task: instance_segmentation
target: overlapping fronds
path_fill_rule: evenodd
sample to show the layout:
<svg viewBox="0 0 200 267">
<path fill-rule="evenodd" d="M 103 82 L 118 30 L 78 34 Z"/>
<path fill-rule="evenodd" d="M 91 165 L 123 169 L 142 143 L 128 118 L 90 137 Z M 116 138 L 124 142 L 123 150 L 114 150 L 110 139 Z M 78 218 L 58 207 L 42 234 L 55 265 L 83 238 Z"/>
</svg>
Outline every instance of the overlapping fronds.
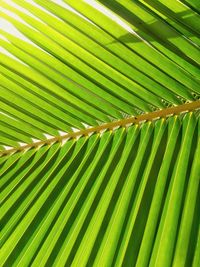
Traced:
<svg viewBox="0 0 200 267">
<path fill-rule="evenodd" d="M 198 0 L 98 0 L 0 0 L 0 160 L 1 210 L 0 267 L 52 266 L 143 267 L 200 267 L 200 100 L 200 6 Z"/>
<path fill-rule="evenodd" d="M 51 0 L 46 1 L 40 0 L 29 1 L 23 0 L 1 0 L 0 5 L 0 15 L 2 20 L 12 24 L 18 33 L 9 32 L 5 27 L 0 29 L 0 45 L 4 51 L 0 53 L 0 105 L 1 117 L 0 130 L 1 134 L 0 145 L 15 147 L 20 146 L 19 142 L 31 143 L 36 139 L 43 140 L 49 136 L 57 136 L 64 132 L 71 132 L 74 128 L 80 129 L 132 115 L 136 115 L 197 99 L 200 94 L 200 71 L 199 66 L 200 50 L 199 46 L 200 20 L 198 12 L 178 1 L 169 1 L 165 4 L 161 1 L 129 1 L 122 0 L 114 1 L 98 1 L 108 6 L 108 9 L 94 1 L 64 1 L 77 11 Z M 121 19 L 120 24 L 116 21 L 117 16 Z M 115 21 L 111 15 L 115 14 Z M 98 5 L 103 8 L 104 12 L 100 9 Z"/>
<path fill-rule="evenodd" d="M 147 122 L 140 126 L 136 125 L 126 128 L 104 132 L 101 136 L 97 133 L 89 137 L 82 137 L 77 141 L 71 140 L 60 146 L 59 142 L 51 146 L 44 146 L 39 149 L 31 149 L 26 152 L 16 153 L 1 163 L 1 185 L 2 191 L 1 195 L 2 205 L 1 211 L 2 223 L 1 246 L 1 264 L 5 266 L 150 266 L 175 266 L 198 266 L 199 254 L 199 221 L 200 185 L 199 181 L 200 173 L 200 123 L 198 113 L 189 113 L 181 117 L 176 116 L 154 122 Z"/>
</svg>

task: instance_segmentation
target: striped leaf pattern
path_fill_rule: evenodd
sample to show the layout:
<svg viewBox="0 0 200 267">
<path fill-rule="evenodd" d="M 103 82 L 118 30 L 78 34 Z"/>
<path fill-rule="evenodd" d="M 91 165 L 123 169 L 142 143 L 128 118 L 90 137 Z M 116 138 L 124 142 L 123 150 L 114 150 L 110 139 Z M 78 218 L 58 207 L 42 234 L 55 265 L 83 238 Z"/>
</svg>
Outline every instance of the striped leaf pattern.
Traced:
<svg viewBox="0 0 200 267">
<path fill-rule="evenodd" d="M 177 116 L 146 123 L 103 133 L 68 141 L 61 146 L 58 142 L 51 146 L 44 146 L 37 150 L 32 149 L 20 154 L 16 153 L 1 163 L 1 198 L 2 202 L 1 215 L 2 219 L 1 252 L 1 266 L 155 266 L 175 266 L 198 266 L 199 256 L 199 223 L 200 157 L 200 125 L 199 114 L 190 112 L 181 118 Z"/>
<path fill-rule="evenodd" d="M 70 132 L 76 129 L 81 129 L 129 116 L 136 115 L 195 100 L 199 98 L 200 92 L 199 48 L 200 20 L 197 10 L 179 1 L 133 1 L 129 0 L 95 1 L 80 1 L 65 0 L 61 6 L 60 1 L 26 0 L 2 0 L 0 4 L 0 12 L 1 20 L 7 23 L 7 27 L 0 28 L 0 46 L 4 50 L 0 52 L 0 130 L 1 136 L 0 140 L 1 150 L 4 146 L 18 147 L 21 143 L 32 143 L 35 139 L 44 140 L 51 136 L 58 136 L 64 132 Z M 112 19 L 114 14 L 125 26 Z M 11 25 L 16 28 L 11 31 L 7 30 Z"/>
<path fill-rule="evenodd" d="M 1 208 L 0 267 L 56 266 L 93 267 L 122 267 L 200 267 L 200 76 L 200 6 L 198 0 L 76 0 L 0 0 L 0 162 Z"/>
</svg>

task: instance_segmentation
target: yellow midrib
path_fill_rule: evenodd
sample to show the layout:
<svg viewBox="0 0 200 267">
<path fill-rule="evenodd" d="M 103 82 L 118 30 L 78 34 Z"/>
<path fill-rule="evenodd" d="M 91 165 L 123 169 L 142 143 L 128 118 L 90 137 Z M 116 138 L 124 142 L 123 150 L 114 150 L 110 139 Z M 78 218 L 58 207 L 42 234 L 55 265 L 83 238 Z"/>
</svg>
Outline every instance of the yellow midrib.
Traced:
<svg viewBox="0 0 200 267">
<path fill-rule="evenodd" d="M 8 154 L 11 154 L 15 152 L 29 149 L 33 147 L 39 147 L 43 145 L 50 144 L 52 144 L 56 142 L 61 142 L 67 139 L 78 138 L 76 137 L 82 136 L 86 136 L 93 133 L 100 133 L 101 131 L 108 130 L 108 129 L 112 130 L 116 128 L 130 125 L 134 124 L 138 124 L 147 121 L 152 121 L 160 118 L 164 118 L 173 115 L 178 115 L 184 112 L 188 112 L 199 109 L 200 107 L 200 100 L 197 100 L 192 102 L 164 109 L 140 115 L 115 121 L 109 123 L 105 123 L 99 126 L 91 127 L 87 129 L 82 130 L 75 132 L 71 132 L 66 134 L 62 136 L 57 136 L 47 140 L 35 142 L 30 144 L 26 144 L 22 146 L 3 151 L 0 152 L 0 156 Z"/>
</svg>

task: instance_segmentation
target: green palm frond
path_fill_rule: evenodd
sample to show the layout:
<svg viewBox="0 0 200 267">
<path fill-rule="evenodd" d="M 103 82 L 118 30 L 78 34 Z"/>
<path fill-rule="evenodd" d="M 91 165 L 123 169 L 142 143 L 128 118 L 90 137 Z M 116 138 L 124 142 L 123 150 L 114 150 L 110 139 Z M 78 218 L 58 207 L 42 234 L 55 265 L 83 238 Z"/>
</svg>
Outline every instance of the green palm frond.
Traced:
<svg viewBox="0 0 200 267">
<path fill-rule="evenodd" d="M 1 253 L 6 266 L 39 266 L 65 266 L 83 266 L 87 263 L 91 266 L 110 266 L 114 264 L 118 266 L 133 266 L 137 261 L 137 266 L 146 266 L 150 260 L 150 266 L 161 266 L 164 261 L 166 266 L 170 266 L 175 251 L 174 261 L 178 267 L 193 260 L 197 239 L 199 215 L 197 211 L 199 195 L 199 161 L 200 143 L 199 118 L 196 114 L 190 113 L 180 119 L 176 116 L 165 120 L 159 120 L 155 123 L 146 123 L 141 126 L 135 126 L 119 129 L 114 132 L 108 131 L 101 135 L 95 134 L 90 137 L 82 137 L 78 141 L 72 140 L 67 142 L 61 147 L 59 143 L 50 146 L 44 146 L 38 150 L 32 149 L 20 155 L 15 154 L 1 164 L 2 186 L 1 198 L 2 202 L 1 212 L 3 228 L 1 241 L 3 245 Z M 188 250 L 189 245 L 193 247 L 193 251 Z"/>
<path fill-rule="evenodd" d="M 133 266 L 142 267 L 153 266 L 196 267 L 200 265 L 200 218 L 199 214 L 200 192 L 200 123 L 199 118 L 200 96 L 200 6 L 196 0 L 142 0 L 138 1 L 126 0 L 62 0 L 1 0 L 0 5 L 0 164 L 1 188 L 1 219 L 2 225 L 0 266 L 99 266 Z"/>
<path fill-rule="evenodd" d="M 39 130 L 41 134 L 58 135 L 58 131 L 70 132 L 72 127 L 80 129 L 86 124 L 91 126 L 129 115 L 134 115 L 158 109 L 162 109 L 167 105 L 177 105 L 188 100 L 193 101 L 200 94 L 199 69 L 199 47 L 195 40 L 199 40 L 198 23 L 198 15 L 192 10 L 187 8 L 192 14 L 189 25 L 181 24 L 179 15 L 176 25 L 170 25 L 161 17 L 143 3 L 128 1 L 109 1 L 109 7 L 123 18 L 126 16 L 126 21 L 133 32 L 129 32 L 103 13 L 83 1 L 65 1 L 91 21 L 89 21 L 51 1 L 34 1 L 42 6 L 36 6 L 24 0 L 14 2 L 23 7 L 30 13 L 25 13 L 6 1 L 1 1 L 1 7 L 9 12 L 0 11 L 1 17 L 12 23 L 24 36 L 29 38 L 29 42 L 0 29 L 0 34 L 7 39 L 0 39 L 1 46 L 16 58 L 1 53 L 0 61 L 1 96 L 1 111 L 10 116 L 25 123 L 24 128 L 27 122 L 32 130 L 31 136 L 35 138 L 34 132 Z M 180 24 L 183 29 L 190 27 L 194 40 L 187 39 L 175 26 Z M 9 145 L 14 141 L 6 142 L 6 137 L 0 142 L 4 145 Z M 18 15 L 22 20 L 17 20 L 12 14 Z M 50 13 L 45 12 L 41 7 L 46 8 Z"/>
</svg>

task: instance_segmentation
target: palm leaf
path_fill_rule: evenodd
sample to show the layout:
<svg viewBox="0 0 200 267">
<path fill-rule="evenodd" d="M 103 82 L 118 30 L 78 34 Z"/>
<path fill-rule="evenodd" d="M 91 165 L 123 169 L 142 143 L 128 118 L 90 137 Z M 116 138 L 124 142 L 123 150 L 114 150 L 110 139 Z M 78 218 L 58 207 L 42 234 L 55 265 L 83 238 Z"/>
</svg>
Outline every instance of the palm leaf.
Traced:
<svg viewBox="0 0 200 267">
<path fill-rule="evenodd" d="M 0 146 L 1 210 L 2 233 L 1 238 L 1 266 L 187 266 L 199 267 L 200 261 L 199 247 L 200 160 L 200 123 L 199 119 L 200 73 L 199 65 L 200 45 L 200 22 L 198 1 L 170 1 L 92 0 L 79 1 L 4 0 L 0 1 L 0 14 L 3 27 L 0 27 Z"/>
</svg>

